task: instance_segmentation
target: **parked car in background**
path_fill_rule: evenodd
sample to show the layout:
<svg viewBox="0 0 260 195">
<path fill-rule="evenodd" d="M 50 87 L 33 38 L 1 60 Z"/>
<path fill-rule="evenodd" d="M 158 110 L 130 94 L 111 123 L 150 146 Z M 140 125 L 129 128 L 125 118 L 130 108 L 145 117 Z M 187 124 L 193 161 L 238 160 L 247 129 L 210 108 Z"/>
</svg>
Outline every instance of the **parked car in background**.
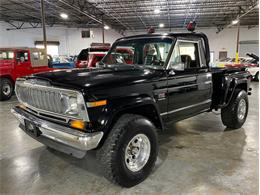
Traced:
<svg viewBox="0 0 260 195">
<path fill-rule="evenodd" d="M 69 56 L 69 57 L 67 56 L 62 55 L 58 56 L 53 56 L 52 63 L 52 67 L 55 68 L 74 68 L 75 66 L 75 60 L 74 62 L 75 57 L 73 56 Z"/>
<path fill-rule="evenodd" d="M 251 78 L 257 81 L 259 80 L 259 57 L 252 53 L 247 53 L 246 55 L 249 57 L 243 57 L 239 58 L 239 63 L 235 63 L 235 59 L 231 59 L 233 60 L 229 63 L 227 63 L 226 62 L 225 67 L 230 68 L 247 68 L 247 69 L 250 73 L 251 74 Z"/>
<path fill-rule="evenodd" d="M 95 61 L 100 58 L 101 55 L 105 56 L 103 52 L 107 52 L 110 48 L 110 44 L 94 43 L 93 44 L 92 42 L 91 47 L 81 50 L 81 51 L 78 56 L 75 65 L 76 68 L 83 68 L 90 67 L 94 67 L 93 62 L 91 62 L 90 63 L 90 57 L 91 57 L 92 60 L 91 61 L 94 59 L 97 59 Z M 96 52 L 95 54 L 92 53 L 91 56 L 89 52 Z M 97 53 L 98 52 L 100 52 L 102 53 Z M 99 60 L 100 61 L 102 58 Z"/>
<path fill-rule="evenodd" d="M 95 67 L 96 67 L 96 64 L 101 61 L 104 56 L 105 56 L 107 52 L 104 52 L 98 51 L 96 52 L 89 52 L 88 63 L 86 67 L 90 68 Z"/>
<path fill-rule="evenodd" d="M 52 69 L 48 67 L 48 61 L 43 49 L 22 47 L 24 48 L 0 48 L 0 101 L 10 99 L 13 93 L 14 89 L 14 85 L 17 78 L 23 76 L 29 75 L 34 73 L 50 71 Z"/>
<path fill-rule="evenodd" d="M 131 48 L 127 48 L 121 47 L 123 48 L 117 48 L 116 51 L 117 54 L 121 55 L 124 60 L 126 64 L 133 64 L 134 52 Z"/>
<path fill-rule="evenodd" d="M 251 62 L 249 63 L 256 64 L 256 66 L 247 67 L 249 68 L 247 69 L 250 73 L 252 76 L 252 77 L 255 81 L 259 81 L 259 56 L 256 55 L 252 53 L 247 53 L 248 56 L 252 58 L 248 61 Z"/>
</svg>

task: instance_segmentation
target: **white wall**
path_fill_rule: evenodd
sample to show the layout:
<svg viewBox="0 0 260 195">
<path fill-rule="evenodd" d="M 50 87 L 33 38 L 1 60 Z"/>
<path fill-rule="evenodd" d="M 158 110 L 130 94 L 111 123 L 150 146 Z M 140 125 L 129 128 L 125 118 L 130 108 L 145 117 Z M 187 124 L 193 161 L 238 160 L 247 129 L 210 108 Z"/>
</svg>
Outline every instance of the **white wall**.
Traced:
<svg viewBox="0 0 260 195">
<path fill-rule="evenodd" d="M 85 29 L 58 27 L 52 27 L 46 29 L 47 35 L 47 41 L 60 41 L 59 52 L 60 55 L 77 55 L 81 50 L 81 49 L 89 47 L 92 42 L 102 42 L 102 29 L 90 29 L 94 33 L 94 38 L 81 38 L 81 31 Z M 41 28 L 31 29 L 15 30 L 7 31 L 6 28 L 12 28 L 12 26 L 4 22 L 0 22 L 0 47 L 35 47 L 34 42 L 43 40 L 42 30 Z M 120 34 L 111 29 L 112 30 L 105 30 L 105 43 L 113 43 L 117 39 L 121 37 Z"/>
<path fill-rule="evenodd" d="M 214 56 L 215 60 L 218 59 L 219 55 L 219 51 L 227 51 L 228 53 L 228 57 L 235 57 L 236 50 L 237 34 L 237 28 L 228 28 L 230 29 L 225 29 L 219 33 L 217 35 L 216 33 L 216 29 L 201 29 L 201 32 L 203 32 L 207 35 L 209 39 L 210 49 L 212 51 L 214 51 Z M 259 27 L 257 27 L 249 29 L 246 27 L 241 27 L 240 30 L 240 41 L 244 41 L 255 40 L 259 41 Z M 241 53 L 240 56 L 244 56 L 245 58 L 245 53 Z"/>
<path fill-rule="evenodd" d="M 60 55 L 77 55 L 81 49 L 89 47 L 92 42 L 102 42 L 102 34 L 101 29 L 91 29 L 94 33 L 94 38 L 81 38 L 81 29 L 70 28 L 60 27 L 47 28 L 47 39 L 50 41 L 59 41 L 60 43 L 59 51 Z M 42 40 L 42 29 L 32 29 L 22 30 L 6 31 L 6 27 L 7 28 L 13 27 L 6 23 L 2 22 L 0 24 L 0 47 L 6 47 L 23 46 L 34 47 L 34 41 L 38 40 Z M 210 50 L 214 52 L 214 58 L 218 59 L 219 52 L 224 50 L 228 52 L 228 57 L 235 57 L 236 43 L 237 29 L 235 28 L 224 29 L 224 30 L 217 34 L 216 33 L 216 28 L 201 28 L 196 31 L 203 32 L 208 36 L 210 44 Z M 259 26 L 249 29 L 245 27 L 241 27 L 240 34 L 240 41 L 251 40 L 259 40 Z M 105 30 L 105 42 L 112 43 L 119 37 L 123 36 L 113 30 Z M 128 32 L 127 31 L 127 35 L 146 33 L 145 31 L 136 33 Z M 177 32 L 181 31 L 185 31 L 185 29 L 176 29 Z"/>
</svg>

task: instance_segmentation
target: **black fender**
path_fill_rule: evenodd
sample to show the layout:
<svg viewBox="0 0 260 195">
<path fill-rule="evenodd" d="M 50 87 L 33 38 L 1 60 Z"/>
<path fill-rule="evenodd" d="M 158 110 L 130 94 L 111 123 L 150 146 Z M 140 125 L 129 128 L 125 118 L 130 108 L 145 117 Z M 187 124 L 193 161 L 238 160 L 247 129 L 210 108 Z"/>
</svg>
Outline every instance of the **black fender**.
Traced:
<svg viewBox="0 0 260 195">
<path fill-rule="evenodd" d="M 98 122 L 99 126 L 96 130 L 103 131 L 105 136 L 106 135 L 110 132 L 110 131 L 116 121 L 124 114 L 128 113 L 141 115 L 147 118 L 159 129 L 164 129 L 163 124 L 158 107 L 153 97 L 147 96 L 139 96 L 137 97 L 124 97 L 117 99 L 109 100 L 107 105 L 103 108 L 101 112 L 97 122 Z"/>
<path fill-rule="evenodd" d="M 227 106 L 230 102 L 236 89 L 246 90 L 244 91 L 248 92 L 249 86 L 249 81 L 246 76 L 242 78 L 236 77 L 234 78 L 226 77 L 226 82 L 224 86 L 226 88 L 224 97 L 223 102 L 223 107 Z"/>
</svg>

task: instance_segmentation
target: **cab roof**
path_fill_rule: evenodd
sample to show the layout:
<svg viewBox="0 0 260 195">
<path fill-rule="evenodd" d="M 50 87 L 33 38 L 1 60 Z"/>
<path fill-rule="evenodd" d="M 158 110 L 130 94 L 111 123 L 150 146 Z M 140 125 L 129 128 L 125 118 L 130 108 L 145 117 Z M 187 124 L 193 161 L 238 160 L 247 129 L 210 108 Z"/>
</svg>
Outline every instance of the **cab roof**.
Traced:
<svg viewBox="0 0 260 195">
<path fill-rule="evenodd" d="M 163 36 L 174 37 L 183 37 L 187 36 L 188 37 L 192 37 L 192 36 L 205 38 L 207 36 L 203 33 L 197 32 L 172 32 L 168 33 L 156 33 L 148 34 L 150 33 L 137 35 L 123 37 L 116 40 L 118 41 L 126 39 L 128 39 L 143 38 L 148 37 L 159 37 Z"/>
</svg>

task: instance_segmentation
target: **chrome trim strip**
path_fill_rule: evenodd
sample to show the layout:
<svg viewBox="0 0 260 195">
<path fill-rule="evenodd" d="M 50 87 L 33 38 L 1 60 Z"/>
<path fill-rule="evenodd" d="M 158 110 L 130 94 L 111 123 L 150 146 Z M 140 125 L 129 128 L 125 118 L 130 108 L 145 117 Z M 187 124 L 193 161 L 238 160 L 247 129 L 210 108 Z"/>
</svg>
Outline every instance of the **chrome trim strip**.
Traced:
<svg viewBox="0 0 260 195">
<path fill-rule="evenodd" d="M 57 142 L 62 143 L 68 146 L 79 149 L 84 151 L 93 149 L 97 147 L 99 143 L 103 136 L 103 132 L 102 131 L 93 133 L 84 133 L 68 127 L 63 126 L 58 124 L 43 120 L 32 115 L 26 112 L 23 109 L 16 107 L 12 109 L 11 110 L 12 114 L 24 125 L 24 121 L 25 119 L 31 122 L 37 126 L 42 133 L 39 137 L 43 136 Z"/>
<path fill-rule="evenodd" d="M 211 80 L 209 81 L 204 82 L 204 84 L 212 84 L 212 81 Z"/>
<path fill-rule="evenodd" d="M 76 118 L 62 117 L 57 114 L 54 115 L 44 111 L 38 112 L 38 111 L 33 109 L 28 106 L 24 109 L 28 112 L 39 117 L 41 117 L 45 119 L 54 121 L 59 122 L 68 123 L 70 119 L 78 119 Z M 50 116 L 48 117 L 49 116 L 44 116 L 41 114 L 48 115 Z M 60 121 L 59 119 L 55 119 L 58 118 L 60 118 Z M 54 116 L 55 118 L 53 118 Z"/>
<path fill-rule="evenodd" d="M 169 92 L 171 92 L 176 89 L 186 88 L 198 86 L 198 84 L 196 83 L 194 84 L 185 85 L 179 86 L 172 86 L 174 87 L 169 86 L 168 91 Z"/>
<path fill-rule="evenodd" d="M 188 106 L 181 108 L 176 109 L 168 112 L 161 113 L 160 115 L 162 116 L 170 114 L 181 111 L 187 109 L 201 105 L 211 103 L 211 102 L 210 98 L 209 100 L 206 100 L 202 102 Z"/>
</svg>

